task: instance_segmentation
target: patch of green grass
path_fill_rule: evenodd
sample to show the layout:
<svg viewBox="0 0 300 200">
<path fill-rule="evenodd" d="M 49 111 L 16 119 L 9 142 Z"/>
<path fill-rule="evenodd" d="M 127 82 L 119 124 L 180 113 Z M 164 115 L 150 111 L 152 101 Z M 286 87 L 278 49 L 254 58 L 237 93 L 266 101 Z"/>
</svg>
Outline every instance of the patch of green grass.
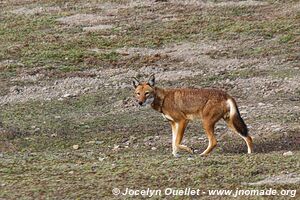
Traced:
<svg viewBox="0 0 300 200">
<path fill-rule="evenodd" d="M 282 79 L 287 78 L 291 78 L 299 76 L 299 70 L 287 69 L 283 69 L 279 70 L 273 70 L 267 73 L 270 75 L 275 78 L 279 78 Z"/>
<path fill-rule="evenodd" d="M 60 71 L 65 73 L 68 72 L 73 72 L 81 70 L 76 66 L 63 66 L 59 67 L 59 69 Z"/>
<path fill-rule="evenodd" d="M 120 57 L 120 56 L 117 52 L 113 51 L 112 52 L 106 53 L 99 54 L 101 55 L 99 57 L 104 60 L 115 61 L 117 61 Z"/>
<path fill-rule="evenodd" d="M 279 39 L 279 43 L 288 43 L 288 42 L 293 40 L 295 37 L 294 36 L 290 34 L 285 34 L 287 35 L 282 35 Z"/>
<path fill-rule="evenodd" d="M 4 14 L 0 23 L 0 43 L 3 47 L 0 51 L 0 60 L 7 59 L 16 60 L 22 63 L 29 68 L 40 66 L 51 66 L 54 68 L 61 66 L 78 66 L 78 70 L 87 67 L 93 67 L 96 65 L 108 65 L 119 62 L 120 58 L 114 50 L 123 47 L 159 47 L 166 44 L 198 39 L 221 40 L 232 40 L 243 39 L 251 37 L 261 37 L 265 39 L 267 43 L 256 45 L 250 48 L 245 46 L 227 55 L 229 56 L 240 57 L 256 56 L 254 57 L 281 55 L 285 55 L 288 57 L 295 57 L 293 53 L 297 45 L 297 38 L 295 34 L 297 33 L 296 18 L 280 18 L 278 17 L 273 19 L 265 18 L 265 12 L 272 12 L 281 6 L 277 4 L 273 6 L 263 7 L 251 6 L 206 8 L 202 11 L 188 5 L 183 8 L 179 7 L 172 7 L 170 12 L 179 16 L 177 21 L 144 20 L 144 23 L 127 21 L 137 14 L 141 15 L 146 12 L 154 12 L 147 7 L 128 8 L 119 11 L 121 21 L 117 23 L 120 28 L 110 30 L 104 35 L 115 35 L 116 37 L 109 39 L 103 36 L 103 32 L 89 33 L 83 33 L 80 27 L 61 28 L 63 27 L 55 20 L 69 12 L 74 12 L 71 7 L 67 10 L 59 15 L 55 14 L 26 16 L 25 17 L 15 16 L 8 12 Z M 92 48 L 104 49 L 112 52 L 99 55 L 93 54 L 88 50 Z M 156 13 L 165 13 L 166 7 L 156 5 Z M 278 38 L 279 46 L 271 39 Z M 77 8 L 83 12 L 85 7 Z M 95 11 L 97 15 L 99 11 Z"/>
<path fill-rule="evenodd" d="M 118 54 L 114 52 L 97 55 L 89 50 L 91 48 L 111 49 L 112 41 L 106 39 L 100 35 L 94 34 L 85 34 L 81 35 L 77 34 L 82 30 L 75 27 L 69 30 L 61 31 L 60 25 L 56 20 L 59 16 L 48 15 L 23 17 L 7 14 L 0 23 L 0 43 L 4 47 L 0 49 L 0 60 L 12 60 L 16 63 L 20 63 L 27 68 L 30 68 L 44 66 L 50 66 L 54 68 L 64 66 L 63 68 L 69 68 L 76 65 L 72 70 L 78 69 L 79 70 L 84 67 L 92 65 L 96 62 L 86 62 L 86 60 L 90 61 L 92 59 L 107 62 L 112 62 L 118 60 Z M 20 68 L 11 63 L 3 73 L 3 76 L 9 76 L 9 68 Z"/>
<path fill-rule="evenodd" d="M 62 136 L 72 135 L 75 133 L 78 135 L 85 133 L 97 132 L 102 131 L 110 127 L 113 129 L 123 129 L 121 127 L 138 126 L 139 122 L 137 119 L 139 117 L 125 112 L 121 112 L 123 108 L 120 105 L 118 117 L 111 111 L 116 103 L 126 98 L 130 95 L 128 90 L 113 90 L 103 89 L 97 93 L 82 95 L 80 97 L 66 98 L 62 100 L 42 101 L 29 101 L 25 103 L 20 103 L 12 105 L 3 106 L 1 113 L 1 119 L 4 127 L 14 127 L 18 129 L 22 132 L 28 132 L 34 135 L 38 127 L 38 134 L 49 135 L 54 134 Z"/>
<path fill-rule="evenodd" d="M 234 189 L 238 188 L 251 189 L 269 189 L 269 185 L 256 186 L 242 185 L 242 183 L 253 182 L 261 180 L 272 175 L 280 175 L 284 171 L 300 173 L 296 168 L 290 168 L 299 161 L 296 156 L 286 157 L 282 158 L 282 154 L 274 153 L 267 155 L 258 154 L 250 156 L 246 155 L 211 155 L 207 158 L 199 157 L 199 155 L 192 156 L 193 160 L 188 161 L 186 155 L 178 159 L 173 158 L 165 151 L 160 152 L 148 150 L 141 148 L 136 150 L 132 149 L 107 153 L 108 157 L 103 161 L 99 161 L 97 156 L 100 152 L 96 146 L 88 146 L 89 152 L 87 152 L 85 146 L 78 150 L 72 150 L 68 153 L 64 152 L 48 152 L 33 154 L 22 153 L 15 157 L 6 154 L 2 159 L 1 166 L 2 184 L 3 182 L 1 197 L 4 198 L 33 196 L 38 198 L 42 197 L 77 198 L 113 198 L 111 191 L 114 188 L 119 188 L 122 192 L 127 188 L 137 189 L 150 188 L 156 189 L 177 188 L 176 189 L 189 187 L 206 191 L 209 189 Z M 272 189 L 298 189 L 297 185 L 290 184 L 288 185 L 272 185 Z M 10 191 L 22 188 L 17 194 Z M 218 199 L 218 196 L 211 196 L 210 199 Z M 11 174 L 15 176 L 15 179 L 10 179 Z M 140 183 L 137 188 L 136 179 Z M 31 185 L 37 186 L 33 189 Z M 57 182 L 58 179 L 62 181 Z"/>
<path fill-rule="evenodd" d="M 190 80 L 188 80 L 189 83 L 193 85 L 197 85 L 203 87 L 211 87 L 215 84 L 221 81 L 224 81 L 228 79 L 231 80 L 242 79 L 246 79 L 256 77 L 262 77 L 267 75 L 268 73 L 267 71 L 257 70 L 253 68 L 250 67 L 252 66 L 242 66 L 241 69 L 237 70 L 224 72 L 220 74 L 206 75 L 207 76 L 199 75 L 201 76 L 196 76 Z"/>
</svg>

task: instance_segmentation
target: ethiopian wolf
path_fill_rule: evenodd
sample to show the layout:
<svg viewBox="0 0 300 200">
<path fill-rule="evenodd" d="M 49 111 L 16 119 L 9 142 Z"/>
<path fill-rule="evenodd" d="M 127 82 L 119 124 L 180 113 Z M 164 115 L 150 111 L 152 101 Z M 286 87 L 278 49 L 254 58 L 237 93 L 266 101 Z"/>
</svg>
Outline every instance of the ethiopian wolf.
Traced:
<svg viewBox="0 0 300 200">
<path fill-rule="evenodd" d="M 213 89 L 196 89 L 188 88 L 166 89 L 160 88 L 155 86 L 155 78 L 152 74 L 147 82 L 141 82 L 137 79 L 133 77 L 133 85 L 135 89 L 135 97 L 140 106 L 144 106 L 150 104 L 153 109 L 163 114 L 164 117 L 170 122 L 172 129 L 172 146 L 173 154 L 176 158 L 178 156 L 177 152 L 180 150 L 184 150 L 193 153 L 193 149 L 181 144 L 185 129 L 189 121 L 198 119 L 202 120 L 202 124 L 209 141 L 209 145 L 201 155 L 206 155 L 213 150 L 213 148 L 218 144 L 214 134 L 214 129 L 215 125 L 220 119 L 224 119 L 228 126 L 230 128 L 241 136 L 247 144 L 249 155 L 253 150 L 252 138 L 249 136 L 247 127 L 239 112 L 236 102 L 231 96 L 221 90 Z"/>
</svg>

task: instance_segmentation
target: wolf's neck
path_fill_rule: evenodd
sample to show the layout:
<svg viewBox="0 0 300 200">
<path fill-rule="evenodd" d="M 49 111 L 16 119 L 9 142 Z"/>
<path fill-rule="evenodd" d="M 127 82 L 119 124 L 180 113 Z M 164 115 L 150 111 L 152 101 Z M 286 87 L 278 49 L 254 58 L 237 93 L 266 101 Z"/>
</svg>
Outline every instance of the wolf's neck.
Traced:
<svg viewBox="0 0 300 200">
<path fill-rule="evenodd" d="M 155 87 L 154 90 L 154 94 L 155 94 L 153 103 L 151 104 L 152 108 L 160 112 L 162 112 L 162 107 L 164 102 L 165 96 L 165 90 L 161 88 Z"/>
</svg>

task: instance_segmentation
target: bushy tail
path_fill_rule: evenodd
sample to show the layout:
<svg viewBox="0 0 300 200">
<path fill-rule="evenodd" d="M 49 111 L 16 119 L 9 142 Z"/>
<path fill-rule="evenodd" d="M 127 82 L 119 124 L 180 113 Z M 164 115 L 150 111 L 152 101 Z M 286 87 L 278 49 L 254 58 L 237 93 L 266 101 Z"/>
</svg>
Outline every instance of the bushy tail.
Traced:
<svg viewBox="0 0 300 200">
<path fill-rule="evenodd" d="M 228 105 L 229 103 L 230 111 L 230 116 L 229 118 L 230 122 L 235 130 L 240 134 L 245 137 L 249 136 L 248 135 L 248 129 L 244 121 L 241 117 L 236 103 L 234 99 L 231 98 L 227 100 Z"/>
</svg>

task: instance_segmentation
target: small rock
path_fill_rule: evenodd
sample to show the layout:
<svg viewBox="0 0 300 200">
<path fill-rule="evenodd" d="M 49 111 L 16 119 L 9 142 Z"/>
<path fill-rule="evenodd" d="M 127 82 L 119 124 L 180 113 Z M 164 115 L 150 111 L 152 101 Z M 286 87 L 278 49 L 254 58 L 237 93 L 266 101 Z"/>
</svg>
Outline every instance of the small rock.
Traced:
<svg viewBox="0 0 300 200">
<path fill-rule="evenodd" d="M 289 151 L 284 153 L 283 152 L 283 156 L 292 156 L 293 154 L 293 152 L 291 151 Z"/>
<path fill-rule="evenodd" d="M 51 137 L 57 137 L 57 134 L 51 134 Z"/>
<path fill-rule="evenodd" d="M 9 90 L 12 92 L 16 94 L 18 94 L 22 92 L 22 89 L 17 87 L 18 86 L 14 86 Z"/>
<path fill-rule="evenodd" d="M 279 132 L 283 129 L 279 127 L 280 128 L 276 128 L 275 127 L 274 132 Z"/>
<path fill-rule="evenodd" d="M 244 114 L 249 113 L 245 110 L 241 110 L 240 113 L 240 114 Z"/>
<path fill-rule="evenodd" d="M 34 133 L 36 133 L 40 132 L 40 128 L 35 128 Z"/>
<path fill-rule="evenodd" d="M 83 93 L 87 93 L 91 88 L 84 88 L 83 91 Z"/>
<path fill-rule="evenodd" d="M 71 172 L 67 172 L 70 174 L 74 174 L 74 171 L 69 171 Z"/>
<path fill-rule="evenodd" d="M 132 142 L 136 141 L 137 139 L 138 138 L 134 136 L 130 136 L 129 141 Z"/>
<path fill-rule="evenodd" d="M 70 94 L 65 94 L 64 93 L 63 98 L 67 98 L 73 96 Z"/>
<path fill-rule="evenodd" d="M 113 150 L 118 150 L 120 147 L 120 145 L 114 145 Z"/>
<path fill-rule="evenodd" d="M 149 136 L 145 138 L 144 141 L 145 142 L 153 140 L 154 137 L 153 136 Z"/>
<path fill-rule="evenodd" d="M 75 97 L 80 95 L 80 90 L 76 90 L 72 95 L 71 97 Z"/>
<path fill-rule="evenodd" d="M 105 157 L 99 157 L 98 160 L 101 161 L 101 162 L 105 160 Z"/>
<path fill-rule="evenodd" d="M 157 150 L 157 148 L 156 147 L 152 147 L 151 150 Z"/>
<path fill-rule="evenodd" d="M 187 160 L 194 160 L 194 158 L 192 157 L 188 157 Z"/>
<path fill-rule="evenodd" d="M 97 142 L 95 141 L 90 141 L 86 142 L 86 144 L 95 144 Z"/>
<path fill-rule="evenodd" d="M 97 166 L 92 166 L 91 169 L 94 173 L 95 172 L 97 171 Z"/>
<path fill-rule="evenodd" d="M 79 145 L 73 145 L 73 149 L 75 150 L 79 149 Z"/>
<path fill-rule="evenodd" d="M 103 143 L 103 141 L 95 141 L 95 145 L 96 143 L 98 145 Z"/>
</svg>

